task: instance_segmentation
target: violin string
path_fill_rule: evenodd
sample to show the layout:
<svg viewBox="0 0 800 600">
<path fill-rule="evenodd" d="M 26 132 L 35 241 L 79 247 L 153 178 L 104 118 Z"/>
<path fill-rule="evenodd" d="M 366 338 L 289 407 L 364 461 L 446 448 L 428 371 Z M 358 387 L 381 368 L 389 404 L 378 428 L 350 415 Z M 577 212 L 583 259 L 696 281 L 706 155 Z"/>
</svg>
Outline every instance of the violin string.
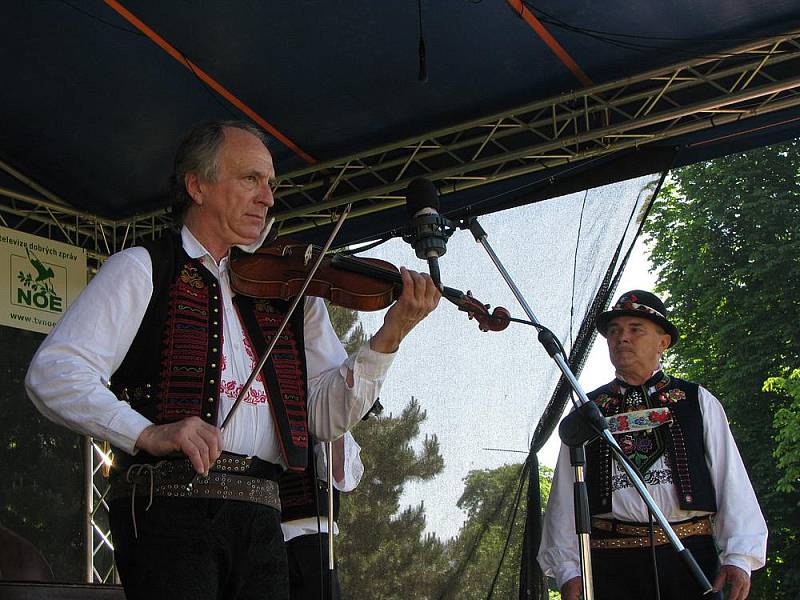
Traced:
<svg viewBox="0 0 800 600">
<path fill-rule="evenodd" d="M 223 421 L 219 429 L 223 430 L 244 398 L 249 392 L 254 380 L 262 370 L 267 359 L 271 353 L 278 339 L 288 323 L 289 319 L 296 308 L 309 284 L 320 265 L 325 254 L 344 223 L 351 209 L 351 205 L 347 204 L 335 225 L 334 228 L 322 249 L 314 264 L 311 268 L 295 298 L 288 310 L 283 321 L 276 332 L 270 345 L 267 349 L 248 379 L 245 383 L 236 400 Z"/>
<path fill-rule="evenodd" d="M 331 245 L 350 212 L 352 204 L 346 205 L 324 245 L 315 263 L 311 268 L 301 288 L 289 307 L 281 323 L 275 333 L 269 345 L 241 389 L 236 399 L 219 427 L 220 431 L 224 431 L 227 425 L 248 394 L 254 381 L 265 365 L 281 335 L 298 305 L 303 298 L 304 293 L 321 263 L 325 253 Z M 200 478 L 197 472 L 187 486 L 186 490 L 191 490 L 194 484 Z"/>
<path fill-rule="evenodd" d="M 378 278 L 384 278 L 396 283 L 403 283 L 400 274 L 389 269 L 365 262 L 365 259 L 337 253 L 331 262 L 332 266 Z M 461 310 L 468 312 L 476 312 L 474 305 L 468 308 L 464 306 L 464 299 L 470 297 L 461 291 L 445 286 L 443 290 L 443 296 Z M 532 326 L 540 330 L 544 327 L 529 320 L 494 314 L 492 318 Z M 476 304 L 481 304 L 479 300 L 473 299 Z M 488 305 L 483 308 L 488 313 Z"/>
</svg>

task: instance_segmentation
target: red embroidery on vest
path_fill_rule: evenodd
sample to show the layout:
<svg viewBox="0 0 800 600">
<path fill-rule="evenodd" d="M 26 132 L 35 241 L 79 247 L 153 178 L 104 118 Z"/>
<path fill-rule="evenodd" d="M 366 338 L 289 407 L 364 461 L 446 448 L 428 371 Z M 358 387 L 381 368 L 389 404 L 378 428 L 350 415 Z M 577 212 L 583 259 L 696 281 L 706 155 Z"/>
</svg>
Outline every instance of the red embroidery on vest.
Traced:
<svg viewBox="0 0 800 600">
<path fill-rule="evenodd" d="M 294 447 L 308 448 L 307 412 L 304 370 L 299 354 L 299 350 L 292 328 L 288 326 L 279 337 L 272 352 L 271 359 L 276 376 L 277 384 L 285 409 L 289 431 Z M 264 301 L 256 301 L 255 306 L 255 317 L 267 343 L 272 341 L 283 319 L 283 315 L 278 312 L 275 307 Z"/>
<path fill-rule="evenodd" d="M 186 263 L 182 268 L 180 276 L 170 290 L 170 296 L 162 346 L 161 381 L 157 416 L 159 421 L 172 420 L 201 414 L 206 369 L 208 364 L 209 318 L 209 291 L 194 264 Z"/>
</svg>

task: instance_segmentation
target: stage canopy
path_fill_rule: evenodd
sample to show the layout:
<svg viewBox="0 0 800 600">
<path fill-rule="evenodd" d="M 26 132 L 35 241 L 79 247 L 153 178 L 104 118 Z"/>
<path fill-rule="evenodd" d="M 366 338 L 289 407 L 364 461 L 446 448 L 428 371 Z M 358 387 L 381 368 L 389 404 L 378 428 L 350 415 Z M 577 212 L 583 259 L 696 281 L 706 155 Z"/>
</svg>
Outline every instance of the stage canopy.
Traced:
<svg viewBox="0 0 800 600">
<path fill-rule="evenodd" d="M 0 140 L 2 218 L 8 226 L 83 246 L 101 256 L 166 225 L 163 210 L 168 194 L 171 159 L 181 137 L 196 122 L 222 118 L 247 118 L 269 131 L 280 180 L 275 211 L 283 232 L 318 240 L 343 205 L 353 201 L 352 216 L 336 244 L 381 237 L 404 223 L 403 190 L 413 176 L 428 175 L 441 190 L 443 211 L 452 216 L 477 215 L 797 136 L 800 130 L 800 3 L 796 0 L 752 0 L 591 3 L 575 1 L 459 0 L 248 2 L 123 0 L 6 2 L 0 24 L 4 70 Z"/>
</svg>

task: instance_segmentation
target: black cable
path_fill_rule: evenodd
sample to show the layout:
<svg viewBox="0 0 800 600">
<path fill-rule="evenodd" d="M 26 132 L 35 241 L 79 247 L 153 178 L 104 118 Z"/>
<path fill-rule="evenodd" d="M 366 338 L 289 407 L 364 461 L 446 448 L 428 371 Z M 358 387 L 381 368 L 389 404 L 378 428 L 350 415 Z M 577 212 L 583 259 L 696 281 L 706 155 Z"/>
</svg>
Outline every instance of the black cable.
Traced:
<svg viewBox="0 0 800 600">
<path fill-rule="evenodd" d="M 471 542 L 469 550 L 455 569 L 452 569 L 450 576 L 435 599 L 439 600 L 443 600 L 448 597 L 448 593 L 450 589 L 456 586 L 467 566 L 471 561 L 484 536 L 488 531 L 490 523 L 492 523 L 502 508 L 503 501 L 508 495 L 514 480 L 510 479 L 502 492 L 499 496 L 497 503 L 491 513 L 484 518 L 479 530 Z M 522 466 L 520 473 L 520 479 L 524 479 L 523 475 L 527 473 L 528 462 L 526 461 Z"/>
<path fill-rule="evenodd" d="M 366 245 L 356 248 L 348 247 L 344 249 L 335 251 L 337 252 L 334 253 L 349 256 L 354 255 L 359 252 L 367 251 L 375 248 L 388 242 L 392 237 L 384 237 Z M 357 243 L 359 242 L 351 242 L 351 244 Z"/>
<path fill-rule="evenodd" d="M 197 74 L 194 68 L 193 63 L 184 52 L 176 48 L 183 60 L 186 66 L 190 71 L 196 80 L 200 83 L 202 88 L 209 94 L 218 105 L 230 115 L 235 118 L 241 118 L 241 115 L 231 109 L 229 104 L 221 101 L 218 94 L 210 88 L 206 82 Z"/>
<path fill-rule="evenodd" d="M 534 181 L 525 183 L 509 189 L 490 195 L 467 206 L 440 212 L 441 216 L 449 218 L 456 216 L 471 215 L 475 213 L 478 208 L 505 196 L 526 190 L 530 188 L 544 184 L 554 184 L 557 178 L 562 177 L 574 171 L 587 169 L 596 164 L 619 158 L 618 156 L 601 155 L 584 160 L 579 163 L 567 167 L 560 171 L 557 176 L 547 175 Z M 367 236 L 349 241 L 348 244 L 357 244 L 372 240 L 378 237 L 382 240 L 398 236 L 397 228 L 395 227 Z M 329 226 L 314 223 L 314 228 L 319 229 Z"/>
<path fill-rule="evenodd" d="M 422 10 L 422 0 L 417 0 L 418 10 L 418 22 L 419 34 L 418 53 L 419 63 L 418 80 L 422 82 L 428 82 L 427 70 L 426 49 L 424 36 Z"/>
<path fill-rule="evenodd" d="M 544 183 L 554 184 L 558 178 L 577 170 L 583 170 L 596 163 L 612 160 L 608 155 L 601 155 L 581 161 L 580 163 L 569 166 L 563 169 L 555 176 L 551 174 L 545 176 L 535 181 L 522 184 L 515 187 L 495 194 L 482 199 L 471 204 L 467 207 L 457 208 L 442 212 L 442 216 L 450 216 L 459 213 L 464 213 L 471 214 L 474 209 L 488 203 L 508 195 L 513 194 Z M 613 159 L 619 158 L 614 155 Z"/>
<path fill-rule="evenodd" d="M 573 339 L 573 326 L 575 310 L 575 292 L 576 282 L 577 262 L 578 252 L 580 244 L 582 228 L 582 222 L 589 190 L 587 189 L 584 194 L 579 219 L 577 236 L 573 263 L 572 286 L 570 308 L 570 314 L 569 337 L 570 347 L 572 352 L 574 346 Z M 570 396 L 574 404 L 574 390 L 570 389 Z M 565 362 L 569 363 L 569 358 L 565 355 Z"/>
<path fill-rule="evenodd" d="M 519 482 L 512 506 L 512 510 L 506 522 L 507 532 L 506 538 L 498 565 L 490 585 L 486 600 L 491 600 L 497 582 L 507 553 L 516 520 L 519 506 L 521 499 L 522 491 L 529 467 L 527 459 L 520 472 L 519 478 Z"/>
<path fill-rule="evenodd" d="M 659 577 L 658 566 L 657 562 L 655 541 L 654 522 L 652 511 L 650 511 L 648 506 L 649 526 L 649 540 L 650 546 L 654 580 L 656 595 L 656 600 L 661 600 Z"/>
<path fill-rule="evenodd" d="M 574 303 L 575 299 L 576 276 L 577 268 L 577 260 L 581 237 L 582 227 L 582 222 L 589 190 L 587 189 L 584 194 L 579 219 L 576 243 L 573 263 L 572 286 L 570 308 L 570 317 L 569 338 L 571 349 L 573 344 L 573 326 L 575 307 Z"/>
<path fill-rule="evenodd" d="M 527 0 L 523 0 L 524 4 L 533 12 L 538 13 L 541 22 L 580 35 L 584 35 L 597 41 L 628 50 L 642 52 L 657 50 L 664 51 L 690 58 L 697 58 L 696 50 L 674 46 L 636 43 L 615 39 L 609 36 L 626 37 L 636 39 L 659 39 L 665 41 L 687 42 L 688 41 L 701 43 L 718 41 L 724 41 L 732 43 L 738 40 L 745 41 L 758 41 L 764 37 L 743 37 L 705 38 L 675 38 L 652 36 L 640 36 L 633 34 L 622 34 L 607 32 L 598 33 L 594 30 L 571 25 L 544 11 L 535 6 Z M 735 56 L 724 52 L 715 51 L 702 54 L 706 58 L 720 59 Z"/>
<path fill-rule="evenodd" d="M 59 0 L 65 5 L 82 14 L 107 26 L 124 32 L 142 37 L 145 37 L 144 33 L 135 29 L 130 29 L 110 22 L 81 8 L 66 0 Z"/>
<path fill-rule="evenodd" d="M 691 42 L 700 41 L 717 42 L 758 41 L 764 38 L 761 36 L 732 36 L 710 37 L 687 37 L 647 35 L 623 33 L 612 32 L 581 27 L 571 25 L 551 14 L 534 5 L 530 0 L 523 0 L 523 3 L 531 10 L 543 16 L 553 24 L 558 24 L 563 27 L 568 27 L 577 32 L 585 32 L 600 35 L 631 38 L 631 39 L 654 40 L 684 42 L 688 41 Z"/>
<path fill-rule="evenodd" d="M 171 44 L 181 56 L 185 65 L 190 71 L 196 80 L 200 82 L 203 88 L 214 100 L 224 110 L 230 115 L 235 118 L 241 118 L 240 114 L 231 110 L 230 106 L 226 103 L 221 102 L 219 97 L 198 75 L 194 69 L 190 60 L 183 51 Z M 124 32 L 142 37 L 147 37 L 142 31 L 130 29 L 117 25 L 76 6 L 67 0 L 60 0 L 62 3 L 80 13 L 107 26 Z"/>
</svg>

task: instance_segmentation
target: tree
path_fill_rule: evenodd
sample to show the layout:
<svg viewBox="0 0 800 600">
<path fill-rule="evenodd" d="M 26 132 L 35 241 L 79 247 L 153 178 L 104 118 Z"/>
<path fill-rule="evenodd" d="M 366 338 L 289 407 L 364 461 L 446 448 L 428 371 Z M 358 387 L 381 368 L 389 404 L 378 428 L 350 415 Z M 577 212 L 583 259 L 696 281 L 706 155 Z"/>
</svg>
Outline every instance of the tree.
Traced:
<svg viewBox="0 0 800 600">
<path fill-rule="evenodd" d="M 526 504 L 524 489 L 519 487 L 524 464 L 508 464 L 497 468 L 470 471 L 464 480 L 465 484 L 464 491 L 457 505 L 467 513 L 467 518 L 457 537 L 448 544 L 447 549 L 449 562 L 458 570 L 458 566 L 463 565 L 463 569 L 451 577 L 444 597 L 471 600 L 482 600 L 488 598 L 491 589 L 491 598 L 502 599 L 517 597 L 519 588 L 519 571 Z M 540 487 L 545 505 L 549 494 L 553 470 L 541 466 L 539 474 Z M 517 504 L 518 489 L 522 491 Z M 500 564 L 506 546 L 505 556 Z"/>
<path fill-rule="evenodd" d="M 81 437 L 48 421 L 36 409 L 27 397 L 24 387 L 24 378 L 29 362 L 42 339 L 43 335 L 7 327 L 0 327 L 0 339 L 5 350 L 0 357 L 0 414 L 4 415 L 0 434 L 0 523 L 26 539 L 39 549 L 51 566 L 56 580 L 67 581 L 81 581 L 83 572 L 82 557 L 83 466 Z"/>
<path fill-rule="evenodd" d="M 358 320 L 358 313 L 353 310 L 334 305 L 326 300 L 326 305 L 334 330 L 348 353 L 355 351 L 366 339 L 363 327 Z"/>
<path fill-rule="evenodd" d="M 354 433 L 362 448 L 361 457 L 365 467 L 365 475 L 356 490 L 342 496 L 336 550 L 342 587 L 348 597 L 359 598 L 403 599 L 428 598 L 439 585 L 445 568 L 444 545 L 435 536 L 424 534 L 425 524 L 424 506 L 408 507 L 400 512 L 400 501 L 406 481 L 429 480 L 442 471 L 443 463 L 436 436 L 425 436 L 420 450 L 414 450 L 412 444 L 419 434 L 419 427 L 426 417 L 418 402 L 413 397 L 399 416 L 372 417 L 357 426 Z M 348 352 L 354 352 L 367 338 L 355 311 L 328 304 L 328 309 L 334 329 Z"/>
<path fill-rule="evenodd" d="M 438 587 L 445 571 L 444 546 L 435 535 L 424 535 L 425 519 L 423 504 L 400 511 L 400 498 L 407 480 L 429 480 L 442 471 L 443 463 L 436 436 L 426 436 L 418 452 L 411 446 L 426 415 L 413 397 L 400 416 L 376 417 L 358 426 L 354 434 L 362 447 L 365 474 L 359 486 L 343 499 L 339 521 L 341 533 L 338 537 L 339 568 L 342 585 L 348 597 L 405 600 L 430 597 Z"/>
<path fill-rule="evenodd" d="M 775 466 L 773 416 L 790 407 L 790 397 L 762 387 L 769 377 L 783 374 L 800 365 L 800 207 L 800 144 L 796 141 L 688 166 L 676 172 L 645 226 L 652 264 L 659 268 L 657 291 L 668 294 L 673 316 L 682 333 L 681 343 L 669 352 L 672 371 L 706 385 L 722 402 L 771 531 L 767 568 L 754 574 L 751 598 L 780 599 L 800 597 L 800 572 L 795 568 L 800 555 L 796 532 L 800 530 L 799 493 L 779 486 L 780 472 Z"/>
<path fill-rule="evenodd" d="M 786 492 L 796 491 L 800 481 L 800 369 L 794 369 L 788 376 L 769 378 L 764 385 L 764 391 L 786 394 L 791 400 L 789 405 L 778 410 L 775 416 L 774 425 L 777 432 L 776 440 L 778 443 L 773 455 L 778 459 L 778 466 L 783 474 L 778 484 L 780 490 Z"/>
</svg>

